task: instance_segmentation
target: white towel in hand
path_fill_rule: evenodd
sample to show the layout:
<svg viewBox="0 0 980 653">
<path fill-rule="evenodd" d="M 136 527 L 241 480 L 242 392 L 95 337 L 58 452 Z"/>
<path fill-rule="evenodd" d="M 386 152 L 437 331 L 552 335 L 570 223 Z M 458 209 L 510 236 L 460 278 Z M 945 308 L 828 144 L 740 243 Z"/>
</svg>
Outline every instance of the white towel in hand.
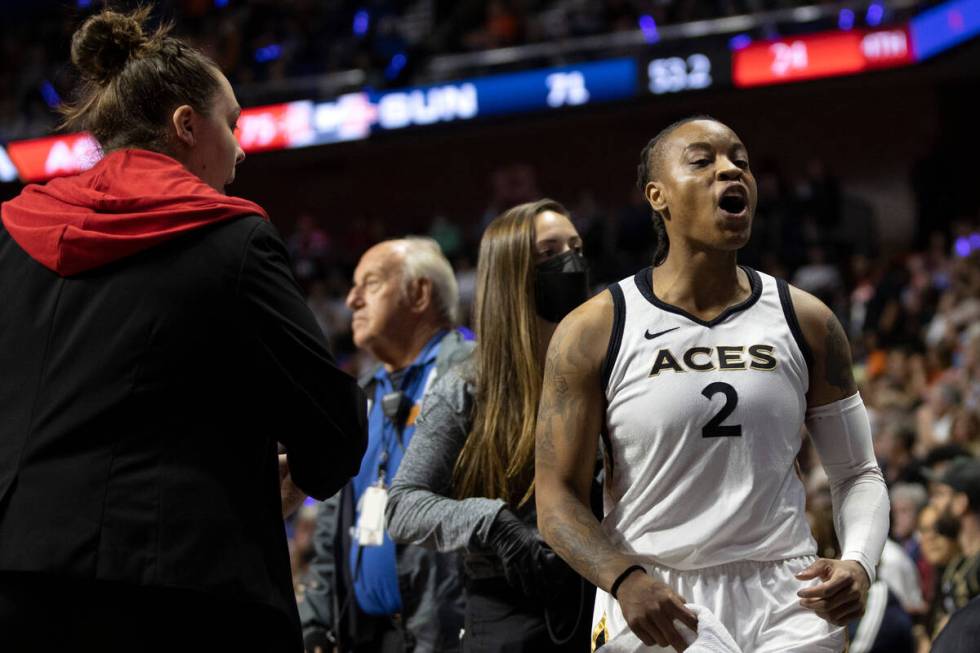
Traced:
<svg viewBox="0 0 980 653">
<path fill-rule="evenodd" d="M 678 629 L 688 646 L 686 653 L 743 653 L 725 627 L 708 608 L 694 604 L 686 604 L 686 607 L 697 615 L 698 619 L 697 634 L 690 630 L 686 625 L 675 621 L 678 625 Z"/>
<path fill-rule="evenodd" d="M 674 621 L 679 633 L 688 645 L 685 653 L 743 653 L 724 626 L 708 608 L 694 604 L 686 604 L 687 608 L 698 616 L 698 628 L 696 633 L 677 620 Z M 627 628 L 598 649 L 598 653 L 651 653 L 663 651 L 674 651 L 669 647 L 665 649 L 657 646 L 646 646 L 631 630 Z"/>
</svg>

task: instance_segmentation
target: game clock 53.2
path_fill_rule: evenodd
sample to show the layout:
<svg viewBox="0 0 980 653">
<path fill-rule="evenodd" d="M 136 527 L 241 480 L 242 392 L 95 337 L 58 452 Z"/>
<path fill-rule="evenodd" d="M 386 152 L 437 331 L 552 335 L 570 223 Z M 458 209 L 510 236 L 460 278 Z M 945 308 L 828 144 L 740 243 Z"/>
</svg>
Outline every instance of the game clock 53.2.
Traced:
<svg viewBox="0 0 980 653">
<path fill-rule="evenodd" d="M 728 52 L 698 51 L 657 57 L 648 60 L 643 68 L 646 74 L 645 85 L 648 91 L 655 95 L 660 95 L 730 86 L 731 72 L 730 56 Z"/>
</svg>

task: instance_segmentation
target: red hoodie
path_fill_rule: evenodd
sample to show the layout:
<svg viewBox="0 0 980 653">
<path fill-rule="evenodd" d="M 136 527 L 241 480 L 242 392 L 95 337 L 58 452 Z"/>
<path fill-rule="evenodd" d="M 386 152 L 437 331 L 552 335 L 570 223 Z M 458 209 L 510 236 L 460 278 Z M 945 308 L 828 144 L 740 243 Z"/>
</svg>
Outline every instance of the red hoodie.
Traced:
<svg viewBox="0 0 980 653">
<path fill-rule="evenodd" d="M 75 176 L 56 179 L 44 185 L 28 185 L 18 197 L 0 205 L 0 218 L 13 239 L 35 260 L 62 276 L 68 276 L 96 268 L 137 253 L 204 226 L 239 217 L 255 215 L 268 219 L 266 212 L 253 202 L 219 193 L 170 157 L 146 150 L 132 149 L 111 152 L 89 170 Z"/>
</svg>

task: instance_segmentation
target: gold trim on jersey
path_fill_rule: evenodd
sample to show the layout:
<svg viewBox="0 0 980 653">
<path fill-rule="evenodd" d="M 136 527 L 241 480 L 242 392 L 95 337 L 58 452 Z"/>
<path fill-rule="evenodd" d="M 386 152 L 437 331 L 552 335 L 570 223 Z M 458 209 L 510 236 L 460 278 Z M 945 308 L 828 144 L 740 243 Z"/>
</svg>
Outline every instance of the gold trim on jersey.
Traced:
<svg viewBox="0 0 980 653">
<path fill-rule="evenodd" d="M 595 653 L 596 650 L 607 642 L 609 638 L 609 634 L 607 620 L 604 612 L 592 632 L 591 649 L 591 653 Z"/>
</svg>

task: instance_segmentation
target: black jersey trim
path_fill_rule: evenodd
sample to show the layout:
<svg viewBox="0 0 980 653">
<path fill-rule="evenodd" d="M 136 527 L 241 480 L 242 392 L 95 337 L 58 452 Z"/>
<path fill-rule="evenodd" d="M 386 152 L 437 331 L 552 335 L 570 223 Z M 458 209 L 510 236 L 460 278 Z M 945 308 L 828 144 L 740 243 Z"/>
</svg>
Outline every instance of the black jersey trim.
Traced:
<svg viewBox="0 0 980 653">
<path fill-rule="evenodd" d="M 612 297 L 614 306 L 613 323 L 606 354 L 601 370 L 601 389 L 604 395 L 609 382 L 612 370 L 620 350 L 625 324 L 625 315 L 626 311 L 624 294 L 619 282 L 607 286 Z"/>
<path fill-rule="evenodd" d="M 652 304 L 660 309 L 680 315 L 699 325 L 710 328 L 723 322 L 734 314 L 746 310 L 756 303 L 761 296 L 762 290 L 762 282 L 758 273 L 753 269 L 746 266 L 739 266 L 746 274 L 750 282 L 751 292 L 749 297 L 738 304 L 727 308 L 714 318 L 708 321 L 703 320 L 674 305 L 661 301 L 655 294 L 652 287 L 652 266 L 637 272 L 634 278 L 636 286 L 644 297 Z"/>
<path fill-rule="evenodd" d="M 600 433 L 602 450 L 605 463 L 604 470 L 606 474 L 605 483 L 611 483 L 615 468 L 611 438 L 609 434 L 607 424 L 603 424 Z M 602 511 L 600 502 L 599 511 L 600 520 Z"/>
<path fill-rule="evenodd" d="M 786 321 L 795 340 L 805 360 L 808 370 L 812 369 L 812 352 L 802 332 L 795 309 L 792 302 L 788 284 L 784 279 L 776 279 L 779 298 Z"/>
</svg>

